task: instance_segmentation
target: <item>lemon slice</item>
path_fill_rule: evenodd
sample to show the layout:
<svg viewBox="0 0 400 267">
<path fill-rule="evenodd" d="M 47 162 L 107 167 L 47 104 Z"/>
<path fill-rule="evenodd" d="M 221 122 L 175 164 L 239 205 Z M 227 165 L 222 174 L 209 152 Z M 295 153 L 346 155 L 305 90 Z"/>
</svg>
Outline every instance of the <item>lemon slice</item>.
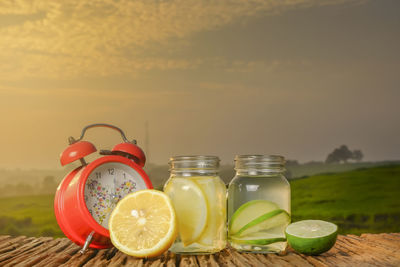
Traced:
<svg viewBox="0 0 400 267">
<path fill-rule="evenodd" d="M 115 247 L 121 251 L 129 255 L 139 257 L 152 257 L 160 255 L 170 247 L 174 241 L 177 235 L 177 230 L 176 217 L 172 203 L 168 196 L 161 191 L 153 190 L 141 190 L 127 195 L 120 201 L 110 215 L 109 224 L 110 238 Z"/>
<path fill-rule="evenodd" d="M 206 246 L 225 247 L 225 242 L 221 240 L 225 240 L 226 226 L 226 209 L 224 208 L 226 205 L 226 187 L 224 183 L 214 177 L 197 177 L 193 179 L 198 185 L 201 189 L 206 197 L 206 200 L 208 208 L 208 218 L 206 226 L 201 236 L 198 238 L 197 243 Z M 220 244 L 215 243 L 220 241 Z"/>
<path fill-rule="evenodd" d="M 197 241 L 202 234 L 206 226 L 208 218 L 208 209 L 206 199 L 204 194 L 200 187 L 192 180 L 185 178 L 173 178 L 165 185 L 164 191 L 171 199 L 177 215 L 179 236 L 185 247 Z"/>
</svg>

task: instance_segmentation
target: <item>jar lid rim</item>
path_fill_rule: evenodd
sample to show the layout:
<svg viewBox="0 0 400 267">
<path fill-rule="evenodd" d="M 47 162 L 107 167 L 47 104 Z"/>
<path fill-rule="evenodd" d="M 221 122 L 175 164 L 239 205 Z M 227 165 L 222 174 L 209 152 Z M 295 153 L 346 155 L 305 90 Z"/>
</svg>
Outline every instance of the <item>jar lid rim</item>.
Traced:
<svg viewBox="0 0 400 267">
<path fill-rule="evenodd" d="M 208 160 L 217 161 L 219 162 L 220 160 L 218 156 L 202 155 L 187 155 L 183 156 L 174 156 L 169 159 L 170 162 L 174 161 L 193 160 Z"/>
<path fill-rule="evenodd" d="M 269 162 L 285 162 L 285 158 L 283 156 L 277 155 L 236 155 L 235 157 L 235 161 L 246 160 L 253 160 Z"/>
</svg>

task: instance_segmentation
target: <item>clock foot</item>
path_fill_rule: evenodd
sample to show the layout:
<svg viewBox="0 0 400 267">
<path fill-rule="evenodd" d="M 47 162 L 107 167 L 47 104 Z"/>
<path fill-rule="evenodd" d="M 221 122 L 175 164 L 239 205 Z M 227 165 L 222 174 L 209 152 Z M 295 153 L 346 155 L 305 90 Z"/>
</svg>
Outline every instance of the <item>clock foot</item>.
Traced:
<svg viewBox="0 0 400 267">
<path fill-rule="evenodd" d="M 96 232 L 92 231 L 87 237 L 83 247 L 82 248 L 79 252 L 82 254 L 84 254 L 87 250 L 87 249 L 91 242 L 93 237 L 93 234 Z"/>
</svg>

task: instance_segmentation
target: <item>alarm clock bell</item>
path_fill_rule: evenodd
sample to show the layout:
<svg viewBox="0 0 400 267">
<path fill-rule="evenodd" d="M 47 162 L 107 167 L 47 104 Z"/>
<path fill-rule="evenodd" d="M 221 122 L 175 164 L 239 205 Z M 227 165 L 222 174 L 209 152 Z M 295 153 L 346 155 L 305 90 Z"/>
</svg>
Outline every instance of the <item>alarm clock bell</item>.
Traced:
<svg viewBox="0 0 400 267">
<path fill-rule="evenodd" d="M 150 180 L 143 169 L 146 159 L 144 152 L 137 145 L 135 140 L 129 141 L 121 129 L 115 126 L 107 124 L 93 124 L 87 126 L 83 129 L 80 137 L 76 140 L 72 137 L 68 138 L 70 145 L 61 153 L 60 160 L 62 167 L 80 159 L 81 165 L 66 175 L 58 187 L 55 195 L 54 208 L 57 221 L 61 229 L 67 237 L 78 245 L 83 246 L 82 253 L 89 247 L 98 249 L 111 247 L 108 228 L 108 217 L 119 200 L 129 193 L 139 190 L 153 188 Z M 116 145 L 110 150 L 100 150 L 101 157 L 88 164 L 83 158 L 97 151 L 96 147 L 90 142 L 82 140 L 86 130 L 96 127 L 106 127 L 119 131 L 124 142 Z"/>
</svg>

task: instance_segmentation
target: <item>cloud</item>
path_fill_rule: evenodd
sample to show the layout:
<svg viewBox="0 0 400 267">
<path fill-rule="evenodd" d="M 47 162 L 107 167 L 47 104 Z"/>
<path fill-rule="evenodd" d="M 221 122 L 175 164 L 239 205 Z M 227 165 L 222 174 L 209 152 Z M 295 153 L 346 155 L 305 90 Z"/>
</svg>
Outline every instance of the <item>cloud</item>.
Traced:
<svg viewBox="0 0 400 267">
<path fill-rule="evenodd" d="M 142 71 L 173 69 L 186 69 L 195 68 L 202 63 L 204 59 L 192 60 L 169 55 L 159 57 L 150 56 L 155 49 L 159 52 L 172 46 L 178 40 L 184 39 L 195 33 L 222 27 L 240 19 L 274 13 L 279 13 L 291 8 L 309 7 L 315 5 L 336 4 L 361 1 L 329 0 L 322 1 L 312 0 L 290 0 L 284 1 L 242 0 L 209 1 L 187 0 L 166 1 L 96 0 L 71 0 L 67 1 L 23 0 L 18 1 L 4 0 L 0 2 L 0 35 L 0 80 L 20 79 L 26 77 L 63 78 L 90 76 L 134 75 Z"/>
</svg>

